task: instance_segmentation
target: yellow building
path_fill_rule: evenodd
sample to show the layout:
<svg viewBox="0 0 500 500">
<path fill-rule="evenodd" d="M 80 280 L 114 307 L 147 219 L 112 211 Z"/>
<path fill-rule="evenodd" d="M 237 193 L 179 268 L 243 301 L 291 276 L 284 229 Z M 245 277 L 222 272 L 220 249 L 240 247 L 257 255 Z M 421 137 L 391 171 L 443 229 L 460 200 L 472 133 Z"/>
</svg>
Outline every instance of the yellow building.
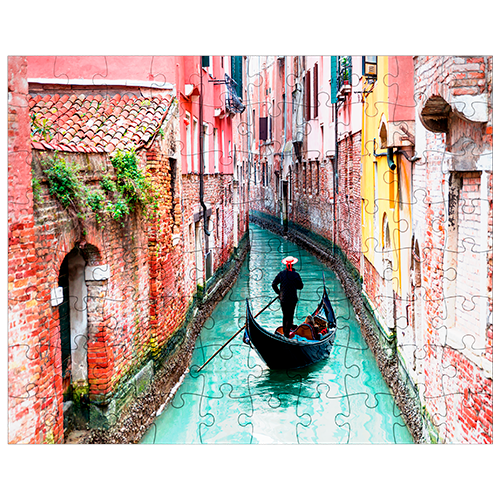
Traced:
<svg viewBox="0 0 500 500">
<path fill-rule="evenodd" d="M 364 59 L 364 77 L 362 136 L 362 172 L 361 187 L 362 209 L 362 271 L 364 292 L 377 318 L 390 338 L 397 334 L 399 343 L 409 330 L 409 306 L 411 302 L 410 275 L 410 253 L 412 245 L 411 197 L 411 167 L 413 159 L 414 129 L 413 62 L 411 57 L 380 56 Z"/>
</svg>

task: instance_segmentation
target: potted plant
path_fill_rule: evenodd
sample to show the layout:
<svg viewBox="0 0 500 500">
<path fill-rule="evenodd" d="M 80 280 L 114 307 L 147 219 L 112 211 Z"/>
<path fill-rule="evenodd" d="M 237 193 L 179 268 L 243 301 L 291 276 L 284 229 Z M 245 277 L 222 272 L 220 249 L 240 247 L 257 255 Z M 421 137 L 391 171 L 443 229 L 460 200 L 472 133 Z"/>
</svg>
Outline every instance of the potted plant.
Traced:
<svg viewBox="0 0 500 500">
<path fill-rule="evenodd" d="M 340 70 L 341 81 L 343 82 L 343 86 L 345 86 L 349 85 L 349 73 L 350 75 L 349 62 L 348 57 L 344 56 L 341 60 L 341 72 Z"/>
</svg>

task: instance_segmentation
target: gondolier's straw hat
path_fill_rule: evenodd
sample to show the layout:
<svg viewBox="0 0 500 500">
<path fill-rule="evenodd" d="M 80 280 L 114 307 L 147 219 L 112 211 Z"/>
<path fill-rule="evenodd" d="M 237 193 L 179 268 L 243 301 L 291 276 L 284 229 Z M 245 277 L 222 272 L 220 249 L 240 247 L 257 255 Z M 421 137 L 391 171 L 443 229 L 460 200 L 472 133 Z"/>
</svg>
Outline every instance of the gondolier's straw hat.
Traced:
<svg viewBox="0 0 500 500">
<path fill-rule="evenodd" d="M 287 268 L 291 268 L 292 265 L 298 262 L 298 259 L 292 256 L 288 256 L 281 261 Z"/>
</svg>

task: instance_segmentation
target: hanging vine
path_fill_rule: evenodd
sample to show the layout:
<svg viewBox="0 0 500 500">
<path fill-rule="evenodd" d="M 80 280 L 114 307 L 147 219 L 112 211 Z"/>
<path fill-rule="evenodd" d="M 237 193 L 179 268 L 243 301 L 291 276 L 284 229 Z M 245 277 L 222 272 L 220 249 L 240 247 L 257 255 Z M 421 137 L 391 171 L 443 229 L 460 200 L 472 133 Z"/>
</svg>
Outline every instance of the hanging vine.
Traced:
<svg viewBox="0 0 500 500">
<path fill-rule="evenodd" d="M 86 214 L 90 212 L 94 213 L 97 224 L 101 224 L 106 216 L 108 216 L 124 225 L 124 219 L 138 207 L 142 210 L 143 215 L 147 215 L 151 218 L 157 215 L 159 208 L 158 195 L 149 175 L 144 173 L 139 167 L 139 163 L 135 151 L 124 152 L 119 150 L 111 157 L 115 180 L 110 174 L 104 175 L 97 186 L 87 186 L 83 178 L 81 169 L 77 163 L 69 161 L 56 153 L 53 157 L 42 159 L 43 172 L 47 181 L 50 195 L 55 197 L 65 209 L 72 209 L 79 218 L 85 218 Z"/>
</svg>

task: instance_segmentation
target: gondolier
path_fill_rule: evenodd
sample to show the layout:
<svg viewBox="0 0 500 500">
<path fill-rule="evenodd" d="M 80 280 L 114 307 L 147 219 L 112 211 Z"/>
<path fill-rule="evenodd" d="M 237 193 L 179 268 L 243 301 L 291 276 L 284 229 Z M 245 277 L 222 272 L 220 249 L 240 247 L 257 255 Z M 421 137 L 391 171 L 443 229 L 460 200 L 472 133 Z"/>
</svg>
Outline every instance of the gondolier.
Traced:
<svg viewBox="0 0 500 500">
<path fill-rule="evenodd" d="M 280 272 L 275 278 L 272 284 L 274 291 L 279 295 L 283 316 L 283 335 L 288 338 L 293 325 L 293 321 L 296 304 L 298 303 L 297 290 L 303 289 L 303 284 L 299 273 L 293 269 L 293 265 L 298 262 L 298 259 L 292 256 L 288 256 L 282 260 L 282 264 L 286 265 L 286 269 Z"/>
<path fill-rule="evenodd" d="M 293 338 L 286 338 L 283 334 L 283 327 L 279 326 L 274 332 L 269 331 L 257 322 L 251 311 L 250 304 L 247 297 L 247 309 L 244 341 L 254 350 L 270 369 L 298 369 L 316 363 L 329 357 L 334 344 L 336 335 L 337 321 L 327 293 L 325 281 L 322 298 L 315 310 L 310 313 L 312 322 L 319 331 L 315 336 L 310 324 L 306 323 L 299 325 L 297 329 L 293 331 Z M 272 304 L 277 297 L 267 305 Z"/>
</svg>

